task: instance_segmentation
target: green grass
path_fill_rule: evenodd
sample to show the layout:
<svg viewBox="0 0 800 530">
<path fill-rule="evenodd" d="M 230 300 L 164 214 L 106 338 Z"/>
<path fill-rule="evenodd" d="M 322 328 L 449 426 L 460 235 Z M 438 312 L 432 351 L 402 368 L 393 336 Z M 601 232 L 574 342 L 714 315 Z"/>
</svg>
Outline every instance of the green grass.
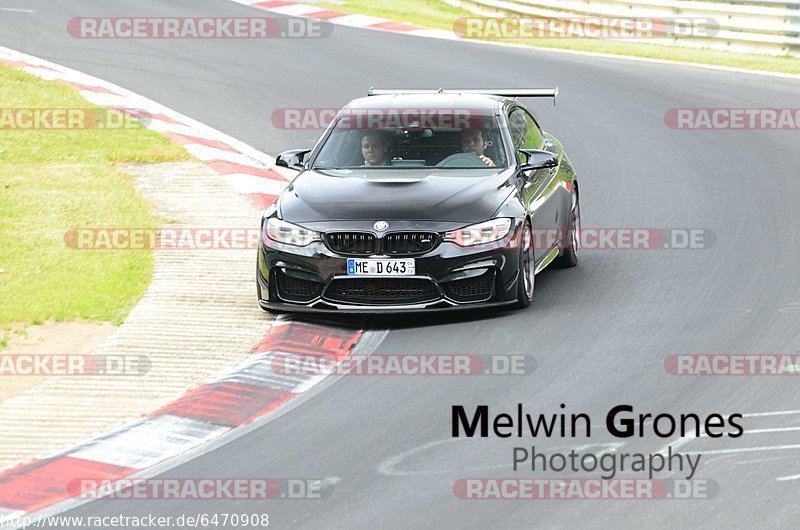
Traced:
<svg viewBox="0 0 800 530">
<path fill-rule="evenodd" d="M 503 39 L 502 42 L 527 45 L 544 48 L 553 48 L 631 56 L 655 59 L 733 67 L 748 69 L 800 74 L 800 59 L 788 57 L 775 57 L 751 54 L 743 54 L 721 51 L 697 49 L 632 42 L 623 42 L 598 39 Z M 339 2 L 321 2 L 310 0 L 303 3 L 348 13 L 360 13 L 449 31 L 453 31 L 455 22 L 460 18 L 477 16 L 466 10 L 445 4 L 443 0 L 405 0 L 401 2 L 394 0 L 343 0 Z"/>
<path fill-rule="evenodd" d="M 69 249 L 65 243 L 63 234 L 72 227 L 154 227 L 160 224 L 152 214 L 152 205 L 137 194 L 131 177 L 117 170 L 121 163 L 151 163 L 189 159 L 186 152 L 163 137 L 138 125 L 120 130 L 17 130 L 0 127 L 0 325 L 11 323 L 38 324 L 48 320 L 65 321 L 76 320 L 121 322 L 144 292 L 151 278 L 154 261 L 150 251 L 92 251 Z M 43 80 L 14 69 L 0 67 L 0 108 L 10 109 L 51 108 L 100 108 L 87 103 L 74 89 L 58 83 Z"/>
<path fill-rule="evenodd" d="M 27 337 L 27 333 L 25 329 L 14 328 L 8 324 L 5 324 L 0 331 L 0 351 L 4 348 L 8 347 L 10 341 L 13 337 L 18 335 L 23 337 Z"/>
</svg>

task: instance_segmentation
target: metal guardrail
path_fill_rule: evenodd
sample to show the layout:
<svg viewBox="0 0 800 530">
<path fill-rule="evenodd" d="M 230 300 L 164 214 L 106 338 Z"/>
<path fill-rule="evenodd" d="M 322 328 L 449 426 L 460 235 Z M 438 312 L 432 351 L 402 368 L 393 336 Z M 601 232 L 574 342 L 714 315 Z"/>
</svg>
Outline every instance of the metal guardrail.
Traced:
<svg viewBox="0 0 800 530">
<path fill-rule="evenodd" d="M 462 6 L 481 16 L 511 16 L 537 19 L 560 20 L 580 18 L 605 19 L 656 19 L 660 20 L 689 19 L 708 22 L 707 26 L 689 36 L 650 38 L 647 42 L 747 53 L 800 57 L 800 0 L 445 0 L 450 4 Z"/>
</svg>

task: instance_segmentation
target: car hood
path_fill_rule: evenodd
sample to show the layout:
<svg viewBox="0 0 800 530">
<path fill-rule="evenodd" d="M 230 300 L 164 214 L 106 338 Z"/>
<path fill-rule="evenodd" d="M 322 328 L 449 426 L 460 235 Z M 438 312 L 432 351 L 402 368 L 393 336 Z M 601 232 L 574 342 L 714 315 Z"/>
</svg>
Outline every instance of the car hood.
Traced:
<svg viewBox="0 0 800 530">
<path fill-rule="evenodd" d="M 464 176 L 459 176 L 459 169 L 395 170 L 372 169 L 366 170 L 307 170 L 298 176 L 282 195 L 279 204 L 281 218 L 291 222 L 317 222 L 347 220 L 371 221 L 378 220 L 417 220 L 477 222 L 489 219 L 516 188 L 509 182 L 514 171 L 510 169 L 463 169 Z"/>
</svg>

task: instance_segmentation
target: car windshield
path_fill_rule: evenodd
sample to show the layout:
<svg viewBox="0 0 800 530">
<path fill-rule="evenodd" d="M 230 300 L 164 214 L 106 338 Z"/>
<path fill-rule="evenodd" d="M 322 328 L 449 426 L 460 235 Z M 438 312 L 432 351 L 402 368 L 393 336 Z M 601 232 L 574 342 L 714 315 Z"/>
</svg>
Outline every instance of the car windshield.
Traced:
<svg viewBox="0 0 800 530">
<path fill-rule="evenodd" d="M 334 127 L 314 159 L 312 169 L 392 169 L 433 168 L 445 170 L 457 169 L 507 168 L 506 154 L 496 117 L 488 112 L 477 112 L 473 110 L 377 109 L 346 109 L 338 118 Z"/>
</svg>

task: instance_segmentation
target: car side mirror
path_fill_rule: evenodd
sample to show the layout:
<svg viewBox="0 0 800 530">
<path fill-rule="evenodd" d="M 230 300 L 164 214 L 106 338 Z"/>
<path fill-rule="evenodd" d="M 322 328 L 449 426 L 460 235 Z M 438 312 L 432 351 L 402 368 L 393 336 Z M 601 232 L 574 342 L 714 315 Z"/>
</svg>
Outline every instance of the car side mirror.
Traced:
<svg viewBox="0 0 800 530">
<path fill-rule="evenodd" d="M 294 169 L 299 171 L 305 169 L 304 159 L 307 154 L 312 151 L 309 149 L 294 149 L 292 150 L 288 150 L 281 153 L 277 156 L 275 163 L 276 166 Z"/>
<path fill-rule="evenodd" d="M 519 168 L 520 171 L 524 171 L 555 168 L 559 165 L 558 155 L 548 151 L 532 149 L 520 149 L 519 152 L 526 156 L 526 161 Z"/>
</svg>

